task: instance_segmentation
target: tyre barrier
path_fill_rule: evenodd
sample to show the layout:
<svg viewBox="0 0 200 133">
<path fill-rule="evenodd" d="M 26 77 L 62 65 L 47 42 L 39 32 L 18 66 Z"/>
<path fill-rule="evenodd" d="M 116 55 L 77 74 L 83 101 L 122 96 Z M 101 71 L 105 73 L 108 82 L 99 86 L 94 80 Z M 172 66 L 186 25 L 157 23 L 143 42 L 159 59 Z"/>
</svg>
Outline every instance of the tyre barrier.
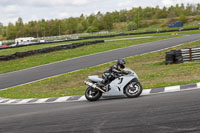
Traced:
<svg viewBox="0 0 200 133">
<path fill-rule="evenodd" d="M 171 50 L 170 52 L 166 52 L 166 55 L 165 60 L 166 64 L 174 64 L 181 63 L 189 61 L 198 60 L 200 60 L 200 47 L 195 47 L 197 48 L 189 48 L 177 50 Z"/>
<path fill-rule="evenodd" d="M 24 52 L 17 52 L 14 54 L 8 55 L 4 55 L 0 56 L 0 60 L 4 61 L 6 60 L 10 60 L 18 58 L 22 58 L 28 56 L 36 54 L 47 53 L 59 50 L 67 49 L 71 49 L 87 45 L 90 45 L 100 43 L 104 43 L 104 40 L 95 40 L 97 41 L 92 41 L 77 43 L 68 44 L 52 47 L 46 48 L 35 50 L 28 51 Z"/>
</svg>

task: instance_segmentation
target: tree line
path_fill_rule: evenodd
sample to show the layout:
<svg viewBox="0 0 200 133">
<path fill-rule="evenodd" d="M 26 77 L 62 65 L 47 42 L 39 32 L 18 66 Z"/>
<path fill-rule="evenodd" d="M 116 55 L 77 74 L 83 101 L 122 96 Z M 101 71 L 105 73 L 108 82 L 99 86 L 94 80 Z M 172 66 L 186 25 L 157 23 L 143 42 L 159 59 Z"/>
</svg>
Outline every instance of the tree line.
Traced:
<svg viewBox="0 0 200 133">
<path fill-rule="evenodd" d="M 166 7 L 160 8 L 159 6 L 155 7 L 148 7 L 144 8 L 140 7 L 136 8 L 133 8 L 129 10 L 123 10 L 104 13 L 104 14 L 99 11 L 98 13 L 87 16 L 83 15 L 83 14 L 79 17 L 72 17 L 64 19 L 58 20 L 60 19 L 47 20 L 43 19 L 38 21 L 29 21 L 28 23 L 24 23 L 21 17 L 14 23 L 9 23 L 7 27 L 0 23 L 0 35 L 5 39 L 14 39 L 20 37 L 29 37 L 27 36 L 35 37 L 39 37 L 52 36 L 68 34 L 88 32 L 96 32 L 105 30 L 108 31 L 113 30 L 113 23 L 128 22 L 128 29 L 131 30 L 147 26 L 145 20 L 152 20 L 168 18 L 172 19 L 176 17 L 180 17 L 184 21 L 186 16 L 195 16 L 200 14 L 200 4 L 186 4 L 188 5 L 180 4 L 182 5 L 177 4 L 176 6 Z"/>
</svg>

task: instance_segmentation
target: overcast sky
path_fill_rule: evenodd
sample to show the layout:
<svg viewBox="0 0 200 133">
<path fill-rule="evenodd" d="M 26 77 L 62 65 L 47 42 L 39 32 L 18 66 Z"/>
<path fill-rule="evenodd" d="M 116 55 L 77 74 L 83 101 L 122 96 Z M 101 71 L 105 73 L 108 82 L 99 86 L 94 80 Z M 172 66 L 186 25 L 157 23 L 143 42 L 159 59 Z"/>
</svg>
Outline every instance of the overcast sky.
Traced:
<svg viewBox="0 0 200 133">
<path fill-rule="evenodd" d="M 185 3 L 183 4 L 192 3 L 197 3 L 200 1 L 198 0 L 0 0 L 0 22 L 1 22 L 5 25 L 6 25 L 10 22 L 14 23 L 19 17 L 22 17 L 23 21 L 26 22 L 33 20 L 48 19 L 55 19 L 55 18 L 59 19 L 71 17 L 75 17 L 79 16 L 83 13 L 84 15 L 88 15 L 100 11 L 103 13 L 110 12 L 116 10 L 126 9 L 130 9 L 133 7 L 137 7 L 139 6 L 144 7 L 151 6 L 149 7 L 154 7 L 157 5 L 161 6 L 159 7 L 174 5 L 178 3 Z"/>
</svg>

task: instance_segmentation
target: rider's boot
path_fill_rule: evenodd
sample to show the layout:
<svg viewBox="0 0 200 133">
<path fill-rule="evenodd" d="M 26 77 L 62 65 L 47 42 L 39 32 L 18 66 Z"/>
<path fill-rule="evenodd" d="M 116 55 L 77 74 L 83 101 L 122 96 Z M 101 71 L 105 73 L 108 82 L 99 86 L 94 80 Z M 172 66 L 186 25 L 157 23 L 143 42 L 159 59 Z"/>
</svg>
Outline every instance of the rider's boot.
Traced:
<svg viewBox="0 0 200 133">
<path fill-rule="evenodd" d="M 105 80 L 103 79 L 102 81 L 98 83 L 98 86 L 101 88 L 103 88 L 106 84 Z"/>
<path fill-rule="evenodd" d="M 104 78 L 102 81 L 98 83 L 98 86 L 104 90 L 106 92 L 110 90 L 110 86 L 104 87 L 108 84 L 108 80 L 107 82 Z"/>
</svg>

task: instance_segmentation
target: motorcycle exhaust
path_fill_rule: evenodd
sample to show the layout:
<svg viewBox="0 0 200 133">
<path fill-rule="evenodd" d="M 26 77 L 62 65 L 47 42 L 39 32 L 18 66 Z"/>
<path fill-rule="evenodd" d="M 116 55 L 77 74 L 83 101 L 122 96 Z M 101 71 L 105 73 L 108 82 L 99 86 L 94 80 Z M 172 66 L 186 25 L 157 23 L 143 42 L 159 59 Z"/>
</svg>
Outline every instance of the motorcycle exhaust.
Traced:
<svg viewBox="0 0 200 133">
<path fill-rule="evenodd" d="M 86 84 L 84 85 L 87 85 L 93 88 L 97 89 L 103 93 L 105 93 L 105 91 L 99 87 L 97 85 L 87 81 L 83 82 Z"/>
</svg>

